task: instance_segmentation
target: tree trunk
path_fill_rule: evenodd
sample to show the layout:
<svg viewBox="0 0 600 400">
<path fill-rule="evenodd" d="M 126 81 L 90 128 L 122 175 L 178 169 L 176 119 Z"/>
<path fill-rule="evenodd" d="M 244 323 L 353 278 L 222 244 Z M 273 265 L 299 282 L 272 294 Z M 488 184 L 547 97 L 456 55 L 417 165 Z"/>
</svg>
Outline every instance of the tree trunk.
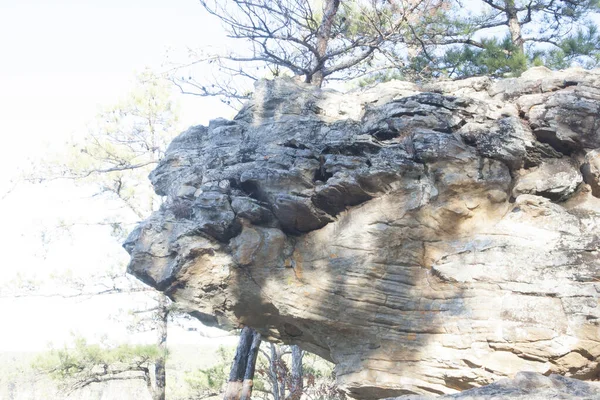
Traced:
<svg viewBox="0 0 600 400">
<path fill-rule="evenodd" d="M 278 367 L 279 357 L 277 348 L 274 343 L 270 343 L 270 353 L 271 351 L 270 360 L 270 364 L 269 366 L 270 370 L 271 384 L 272 390 L 273 400 L 281 400 L 280 392 L 279 379 Z"/>
<path fill-rule="evenodd" d="M 255 368 L 260 345 L 261 341 L 260 334 L 254 331 L 253 332 L 253 336 L 247 360 L 246 370 L 245 370 L 243 383 L 242 394 L 239 400 L 251 400 L 252 391 L 253 387 L 253 380 L 255 372 Z"/>
<path fill-rule="evenodd" d="M 276 362 L 276 366 L 277 376 L 280 382 L 279 387 L 279 399 L 284 400 L 285 398 L 286 389 L 287 373 L 287 369 L 282 359 L 282 350 L 280 345 L 275 345 Z"/>
<path fill-rule="evenodd" d="M 260 342 L 260 334 L 250 327 L 244 327 L 240 335 L 240 339 L 237 347 L 224 397 L 224 400 L 250 400 L 252 392 L 253 380 Z"/>
<path fill-rule="evenodd" d="M 154 367 L 155 383 L 152 394 L 153 400 L 165 400 L 166 378 L 166 368 L 165 370 L 167 351 L 167 329 L 169 309 L 168 308 L 168 302 L 165 296 L 159 293 L 159 301 L 157 315 L 157 344 L 159 351 L 159 356 L 155 362 Z"/>
<path fill-rule="evenodd" d="M 149 369 L 144 367 L 139 368 L 143 373 L 144 381 L 151 396 L 153 396 L 154 391 L 153 390 L 151 374 Z"/>
<path fill-rule="evenodd" d="M 508 22 L 508 26 L 512 44 L 517 49 L 522 53 L 524 53 L 524 41 L 522 37 L 521 25 L 518 19 L 518 16 L 514 0 L 506 0 L 505 5 L 506 14 Z"/>
<path fill-rule="evenodd" d="M 318 56 L 313 75 L 307 78 L 307 81 L 317 87 L 321 87 L 324 79 L 324 73 L 328 43 L 330 39 L 333 22 L 339 8 L 340 0 L 326 0 L 324 8 L 323 17 L 320 25 L 316 33 L 317 41 L 316 48 Z"/>
<path fill-rule="evenodd" d="M 300 400 L 303 393 L 303 353 L 301 349 L 296 345 L 291 345 L 292 357 L 292 365 L 291 378 L 290 393 L 286 399 L 287 400 Z"/>
</svg>

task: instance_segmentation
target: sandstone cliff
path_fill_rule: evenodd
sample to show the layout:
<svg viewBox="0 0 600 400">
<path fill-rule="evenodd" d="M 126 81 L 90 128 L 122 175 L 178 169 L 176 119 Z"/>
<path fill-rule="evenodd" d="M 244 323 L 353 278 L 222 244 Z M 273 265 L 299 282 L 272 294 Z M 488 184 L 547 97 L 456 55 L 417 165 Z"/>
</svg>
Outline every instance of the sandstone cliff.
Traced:
<svg viewBox="0 0 600 400">
<path fill-rule="evenodd" d="M 289 80 L 261 81 L 253 98 L 232 121 L 219 120 L 189 129 L 174 140 L 163 160 L 150 177 L 158 194 L 167 196 L 163 207 L 133 231 L 124 246 L 131 254 L 130 272 L 189 307 L 203 321 L 224 326 L 247 324 L 260 331 L 265 338 L 297 344 L 336 363 L 339 382 L 356 398 L 371 399 L 412 394 L 449 394 L 494 382 L 523 370 L 588 379 L 599 378 L 600 334 L 600 259 L 600 71 L 569 70 L 556 73 L 536 67 L 519 78 L 493 81 L 485 77 L 421 86 L 404 82 L 391 82 L 366 90 L 343 93 L 316 89 Z"/>
</svg>

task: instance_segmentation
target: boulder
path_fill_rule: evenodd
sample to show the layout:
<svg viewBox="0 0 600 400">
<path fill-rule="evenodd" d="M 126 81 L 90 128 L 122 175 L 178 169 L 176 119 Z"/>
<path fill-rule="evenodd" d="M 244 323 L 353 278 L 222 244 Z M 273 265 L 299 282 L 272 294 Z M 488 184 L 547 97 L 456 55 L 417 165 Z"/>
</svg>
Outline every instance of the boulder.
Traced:
<svg viewBox="0 0 600 400">
<path fill-rule="evenodd" d="M 338 382 L 354 398 L 375 399 L 405 395 L 445 395 L 487 385 L 525 370 L 591 380 L 600 377 L 600 212 L 597 156 L 600 145 L 600 71 L 573 70 L 557 72 L 534 70 L 517 79 L 496 81 L 480 78 L 435 83 L 422 88 L 412 83 L 394 82 L 345 93 L 319 89 L 287 79 L 258 81 L 255 95 L 232 121 L 214 120 L 206 127 L 192 127 L 175 139 L 151 177 L 157 193 L 167 197 L 162 207 L 134 230 L 124 245 L 132 257 L 127 271 L 164 292 L 208 323 L 223 327 L 252 326 L 267 340 L 296 344 L 335 363 Z"/>
</svg>

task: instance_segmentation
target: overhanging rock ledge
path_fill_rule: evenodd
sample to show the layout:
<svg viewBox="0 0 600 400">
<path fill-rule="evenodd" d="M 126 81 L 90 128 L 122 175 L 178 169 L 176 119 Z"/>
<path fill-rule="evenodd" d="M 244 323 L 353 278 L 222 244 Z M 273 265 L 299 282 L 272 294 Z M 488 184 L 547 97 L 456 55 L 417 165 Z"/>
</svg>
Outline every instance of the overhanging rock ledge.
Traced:
<svg viewBox="0 0 600 400">
<path fill-rule="evenodd" d="M 569 70 L 557 72 L 535 67 L 519 78 L 494 81 L 482 77 L 423 86 L 395 81 L 348 93 L 314 89 L 289 79 L 259 82 L 253 98 L 232 121 L 220 119 L 189 129 L 173 140 L 165 156 L 150 177 L 157 193 L 167 197 L 162 207 L 132 232 L 124 245 L 131 255 L 128 271 L 182 303 L 205 322 L 223 326 L 250 325 L 268 339 L 295 343 L 336 363 L 338 382 L 356 398 L 373 399 L 411 394 L 449 394 L 490 383 L 524 370 L 592 380 L 599 378 L 600 334 L 600 261 L 600 71 Z"/>
</svg>

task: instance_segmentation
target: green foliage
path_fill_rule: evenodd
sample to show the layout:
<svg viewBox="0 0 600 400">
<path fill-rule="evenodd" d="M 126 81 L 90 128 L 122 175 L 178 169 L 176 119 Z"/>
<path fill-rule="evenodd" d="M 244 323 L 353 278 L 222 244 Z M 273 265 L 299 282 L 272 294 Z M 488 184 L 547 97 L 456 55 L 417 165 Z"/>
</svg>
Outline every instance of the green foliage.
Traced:
<svg viewBox="0 0 600 400">
<path fill-rule="evenodd" d="M 595 68 L 600 66 L 600 34 L 597 26 L 591 24 L 578 30 L 573 34 L 565 38 L 560 42 L 558 47 L 543 51 L 532 52 L 531 57 L 531 64 L 536 66 L 543 65 L 552 69 L 559 69 L 566 68 L 575 63 L 585 68 Z"/>
<path fill-rule="evenodd" d="M 85 387 L 92 383 L 101 382 L 113 379 L 149 379 L 149 368 L 155 361 L 165 356 L 160 348 L 154 345 L 138 345 L 124 344 L 116 346 L 109 346 L 105 344 L 90 344 L 82 337 L 75 337 L 73 346 L 59 349 L 52 349 L 47 353 L 40 356 L 33 362 L 32 367 L 36 370 L 45 374 L 59 382 L 62 389 L 68 392 Z"/>
<path fill-rule="evenodd" d="M 483 49 L 466 46 L 456 49 L 449 50 L 444 56 L 445 71 L 449 76 L 464 77 L 468 76 L 485 75 L 499 77 L 515 77 L 520 75 L 527 67 L 527 60 L 526 56 L 513 46 L 509 38 L 505 37 L 502 41 L 494 38 L 482 40 L 484 47 Z"/>
<path fill-rule="evenodd" d="M 394 80 L 401 80 L 406 78 L 399 70 L 387 70 L 389 71 L 384 71 L 372 73 L 365 77 L 359 79 L 357 83 L 359 87 L 367 87 L 374 84 L 379 83 L 388 82 Z"/>
<path fill-rule="evenodd" d="M 102 109 L 86 135 L 75 139 L 66 146 L 66 150 L 46 160 L 40 167 L 40 171 L 35 174 L 37 179 L 42 181 L 61 178 L 70 179 L 79 184 L 95 187 L 98 192 L 114 200 L 129 213 L 129 217 L 120 215 L 108 221 L 116 234 L 122 234 L 119 224 L 125 219 L 136 219 L 143 218 L 150 214 L 157 206 L 157 200 L 147 176 L 162 156 L 168 145 L 178 130 L 178 108 L 172 97 L 172 84 L 168 81 L 160 78 L 147 70 L 137 76 L 135 86 L 125 98 L 113 106 Z"/>
<path fill-rule="evenodd" d="M 333 35 L 333 39 L 342 36 L 348 39 L 355 40 L 360 37 L 375 36 L 376 32 L 374 27 L 372 21 L 377 20 L 382 21 L 391 21 L 393 17 L 392 13 L 389 8 L 383 8 L 377 9 L 368 4 L 357 2 L 342 2 L 339 10 L 335 17 Z M 378 26 L 379 29 L 384 30 L 390 26 Z"/>
<path fill-rule="evenodd" d="M 478 75 L 486 75 L 496 77 L 518 77 L 527 67 L 543 65 L 555 69 L 578 65 L 591 69 L 600 64 L 598 27 L 590 17 L 599 11 L 599 0 L 584 0 L 562 1 L 540 0 L 533 3 L 522 0 L 483 0 L 479 2 L 464 3 L 460 0 L 449 0 L 444 2 L 431 13 L 425 15 L 413 26 L 406 40 L 408 44 L 408 54 L 400 68 L 407 79 L 416 80 L 434 79 L 439 77 L 460 78 Z"/>
<path fill-rule="evenodd" d="M 234 349 L 220 346 L 217 352 L 217 363 L 210 367 L 186 372 L 184 379 L 191 393 L 201 394 L 208 392 L 215 393 L 219 393 L 223 388 L 227 381 L 229 372 L 228 370 L 235 351 Z"/>
</svg>

